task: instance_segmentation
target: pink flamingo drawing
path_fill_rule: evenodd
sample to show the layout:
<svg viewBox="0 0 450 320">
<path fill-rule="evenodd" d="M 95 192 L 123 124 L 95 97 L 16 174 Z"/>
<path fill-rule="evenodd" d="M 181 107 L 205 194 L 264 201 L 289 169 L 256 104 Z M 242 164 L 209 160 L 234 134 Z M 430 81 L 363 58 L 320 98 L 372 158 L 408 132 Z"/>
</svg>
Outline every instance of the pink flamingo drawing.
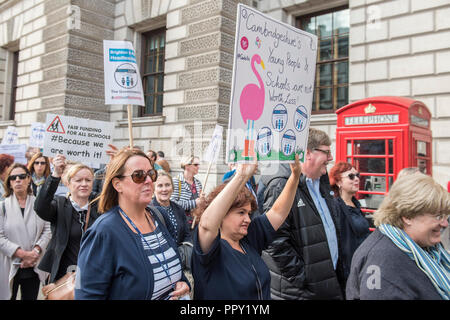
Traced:
<svg viewBox="0 0 450 320">
<path fill-rule="evenodd" d="M 255 157 L 253 135 L 254 125 L 254 121 L 260 118 L 264 109 L 265 95 L 265 88 L 261 77 L 255 67 L 255 62 L 261 65 L 264 70 L 265 68 L 264 63 L 258 54 L 254 54 L 250 62 L 252 70 L 258 80 L 259 86 L 255 84 L 247 84 L 243 89 L 240 96 L 240 111 L 244 122 L 247 126 L 244 150 L 242 154 L 243 157 Z"/>
</svg>

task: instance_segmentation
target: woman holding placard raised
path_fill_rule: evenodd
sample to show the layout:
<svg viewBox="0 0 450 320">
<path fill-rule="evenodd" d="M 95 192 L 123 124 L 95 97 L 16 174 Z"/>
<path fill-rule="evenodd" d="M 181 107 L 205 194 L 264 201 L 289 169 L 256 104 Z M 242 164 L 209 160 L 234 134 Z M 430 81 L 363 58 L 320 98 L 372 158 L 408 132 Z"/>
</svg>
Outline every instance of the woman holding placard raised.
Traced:
<svg viewBox="0 0 450 320">
<path fill-rule="evenodd" d="M 92 201 L 97 195 L 92 193 L 93 179 L 93 172 L 91 168 L 83 164 L 78 163 L 71 166 L 65 174 L 66 179 L 69 192 L 69 196 L 54 196 L 66 166 L 66 158 L 62 155 L 58 155 L 53 159 L 54 171 L 46 180 L 36 199 L 35 206 L 35 210 L 40 217 L 45 220 L 51 222 L 53 232 L 53 236 L 46 253 L 39 266 L 40 269 L 50 273 L 50 283 L 62 277 L 67 273 L 75 270 L 82 236 L 90 225 L 92 225 L 98 216 L 97 209 L 97 203 Z"/>
</svg>

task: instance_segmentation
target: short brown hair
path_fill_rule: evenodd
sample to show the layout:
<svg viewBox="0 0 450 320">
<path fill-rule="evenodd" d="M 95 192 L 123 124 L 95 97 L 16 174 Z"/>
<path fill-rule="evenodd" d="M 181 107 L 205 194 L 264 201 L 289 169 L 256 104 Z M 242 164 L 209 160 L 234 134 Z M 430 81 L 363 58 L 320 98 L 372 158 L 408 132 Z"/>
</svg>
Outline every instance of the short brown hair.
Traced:
<svg viewBox="0 0 450 320">
<path fill-rule="evenodd" d="M 254 196 L 250 190 L 246 186 L 245 185 L 237 195 L 233 203 L 230 208 L 231 209 L 238 208 L 250 203 L 251 207 L 251 212 L 255 212 L 258 208 L 256 200 Z M 225 183 L 218 186 L 211 192 L 208 195 L 205 202 L 204 202 L 198 207 L 194 210 L 192 214 L 197 217 L 197 221 L 199 221 L 203 213 L 206 209 L 217 196 L 225 187 L 228 183 Z"/>
<path fill-rule="evenodd" d="M 328 134 L 321 130 L 310 127 L 309 130 L 308 140 L 307 149 L 310 151 L 315 150 L 313 149 L 317 148 L 322 145 L 326 146 L 330 146 L 331 145 L 331 141 L 328 135 Z"/>
</svg>

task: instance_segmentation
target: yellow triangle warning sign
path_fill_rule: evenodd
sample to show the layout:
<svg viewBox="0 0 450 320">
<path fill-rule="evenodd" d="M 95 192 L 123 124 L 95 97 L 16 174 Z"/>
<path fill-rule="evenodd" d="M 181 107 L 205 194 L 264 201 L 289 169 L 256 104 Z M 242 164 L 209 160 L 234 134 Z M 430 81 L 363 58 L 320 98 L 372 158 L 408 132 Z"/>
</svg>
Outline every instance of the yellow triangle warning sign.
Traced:
<svg viewBox="0 0 450 320">
<path fill-rule="evenodd" d="M 60 116 L 56 116 L 52 122 L 50 124 L 46 131 L 49 132 L 55 133 L 59 133 L 64 134 L 65 132 L 65 130 L 59 117 Z"/>
</svg>

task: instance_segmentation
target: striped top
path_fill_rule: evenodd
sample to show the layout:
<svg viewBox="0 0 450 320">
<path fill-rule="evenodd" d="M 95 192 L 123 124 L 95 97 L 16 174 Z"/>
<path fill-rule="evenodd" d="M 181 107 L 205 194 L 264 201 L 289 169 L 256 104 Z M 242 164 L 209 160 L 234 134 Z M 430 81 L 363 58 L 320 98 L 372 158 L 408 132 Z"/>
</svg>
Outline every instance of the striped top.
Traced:
<svg viewBox="0 0 450 320">
<path fill-rule="evenodd" d="M 172 201 L 173 201 L 183 208 L 185 211 L 189 211 L 195 208 L 196 206 L 195 200 L 192 193 L 190 185 L 184 178 L 183 172 L 178 175 L 178 177 L 173 177 L 173 182 L 174 190 L 170 199 Z M 202 185 L 200 181 L 194 177 L 194 181 L 196 190 L 198 195 L 200 195 L 202 189 Z"/>
<path fill-rule="evenodd" d="M 154 221 L 156 226 L 155 230 L 151 233 L 143 234 L 142 242 L 144 250 L 148 257 L 152 266 L 154 277 L 154 285 L 153 294 L 151 299 L 154 300 L 160 299 L 164 297 L 172 291 L 172 287 L 177 282 L 181 280 L 182 274 L 182 269 L 179 258 L 177 257 L 176 253 L 166 240 L 158 225 L 158 221 Z M 169 273 L 170 279 L 167 276 Z"/>
</svg>

